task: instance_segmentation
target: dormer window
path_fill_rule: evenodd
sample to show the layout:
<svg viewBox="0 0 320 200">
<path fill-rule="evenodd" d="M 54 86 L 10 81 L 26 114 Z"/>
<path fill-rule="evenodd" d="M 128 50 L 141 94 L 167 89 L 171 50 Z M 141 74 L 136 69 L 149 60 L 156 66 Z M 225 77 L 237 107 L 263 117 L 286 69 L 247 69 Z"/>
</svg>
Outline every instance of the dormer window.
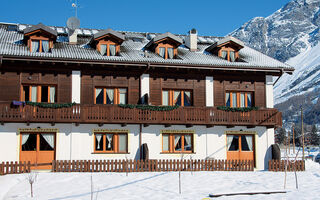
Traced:
<svg viewBox="0 0 320 200">
<path fill-rule="evenodd" d="M 39 40 L 31 39 L 31 44 L 30 48 L 31 52 L 45 52 L 45 53 L 49 52 L 50 48 L 49 47 L 49 40 Z"/>
<path fill-rule="evenodd" d="M 177 57 L 177 49 L 182 43 L 182 39 L 168 32 L 163 34 L 162 34 L 155 37 L 144 47 L 147 48 L 159 55 L 161 57 L 165 59 L 173 59 Z"/>
<path fill-rule="evenodd" d="M 101 43 L 100 46 L 100 54 L 106 56 L 116 56 L 118 51 L 117 50 L 118 46 L 114 43 L 110 43 L 106 42 L 108 43 L 103 44 L 105 43 Z"/>
<path fill-rule="evenodd" d="M 173 59 L 175 57 L 174 48 L 171 46 L 166 46 L 158 45 L 160 46 L 159 49 L 159 53 L 158 53 L 162 58 L 167 59 Z"/>
<path fill-rule="evenodd" d="M 221 49 L 220 57 L 231 62 L 235 62 L 237 57 L 239 56 L 236 56 L 236 52 L 232 49 L 223 49 L 222 51 Z"/>
<path fill-rule="evenodd" d="M 244 46 L 243 42 L 233 37 L 226 37 L 208 47 L 206 50 L 206 51 L 210 52 L 214 55 L 218 56 L 230 62 L 234 62 L 239 61 L 239 50 L 243 48 Z"/>
<path fill-rule="evenodd" d="M 96 47 L 96 49 L 101 55 L 106 56 L 116 56 L 119 54 L 120 50 L 120 46 L 125 39 L 124 35 L 115 31 L 112 30 L 112 29 L 109 29 L 101 31 L 97 33 L 96 33 L 90 43 L 91 43 L 91 46 Z"/>
<path fill-rule="evenodd" d="M 57 32 L 54 30 L 40 23 L 40 24 L 27 28 L 24 31 L 24 40 L 27 44 L 29 48 L 30 52 L 43 52 L 47 53 L 50 52 L 50 49 L 53 48 L 53 44 L 56 40 L 57 36 Z"/>
</svg>

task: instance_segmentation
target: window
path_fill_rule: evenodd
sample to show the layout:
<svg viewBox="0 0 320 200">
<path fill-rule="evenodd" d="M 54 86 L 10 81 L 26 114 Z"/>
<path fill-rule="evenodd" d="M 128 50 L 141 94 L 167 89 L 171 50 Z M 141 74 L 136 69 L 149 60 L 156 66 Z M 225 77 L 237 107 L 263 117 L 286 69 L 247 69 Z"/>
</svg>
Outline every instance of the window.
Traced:
<svg viewBox="0 0 320 200">
<path fill-rule="evenodd" d="M 165 59 L 174 59 L 176 54 L 176 50 L 173 48 L 174 47 L 168 44 L 160 44 L 158 48 L 158 52 L 159 56 Z"/>
<path fill-rule="evenodd" d="M 50 48 L 49 47 L 49 40 L 31 40 L 31 46 L 30 48 L 31 52 L 47 52 L 45 53 L 49 52 Z"/>
<path fill-rule="evenodd" d="M 189 153 L 193 152 L 193 134 L 163 134 L 162 137 L 162 152 L 167 153 L 179 153 L 184 152 Z"/>
<path fill-rule="evenodd" d="M 227 150 L 230 151 L 238 151 L 240 150 L 241 152 L 246 151 L 253 151 L 253 136 L 251 135 L 227 135 Z"/>
<path fill-rule="evenodd" d="M 56 101 L 56 88 L 55 86 L 41 85 L 43 86 L 35 85 L 23 85 L 22 88 L 21 101 L 41 102 L 50 103 L 55 103 Z"/>
<path fill-rule="evenodd" d="M 234 50 L 226 49 L 225 49 L 221 50 L 221 52 L 220 57 L 224 59 L 229 61 L 234 62 L 236 61 L 236 54 Z"/>
<path fill-rule="evenodd" d="M 129 151 L 127 150 L 128 142 L 127 144 L 128 138 L 128 134 L 126 133 L 95 133 L 94 136 L 94 150 L 95 152 L 108 153 L 126 153 Z"/>
<path fill-rule="evenodd" d="M 187 90 L 163 90 L 162 93 L 162 105 L 167 106 L 179 105 L 180 106 L 192 106 L 192 92 Z"/>
<path fill-rule="evenodd" d="M 24 151 L 53 151 L 55 148 L 55 134 L 53 133 L 22 133 L 21 136 L 21 150 Z"/>
<path fill-rule="evenodd" d="M 107 42 L 105 43 L 100 44 L 100 50 L 99 50 L 101 55 L 108 56 L 116 56 L 117 52 L 117 45 L 114 43 Z"/>
<path fill-rule="evenodd" d="M 253 96 L 252 92 L 226 92 L 226 106 L 229 107 L 252 107 L 253 105 Z"/>
<path fill-rule="evenodd" d="M 127 104 L 127 89 L 125 88 L 95 88 L 95 104 Z"/>
</svg>

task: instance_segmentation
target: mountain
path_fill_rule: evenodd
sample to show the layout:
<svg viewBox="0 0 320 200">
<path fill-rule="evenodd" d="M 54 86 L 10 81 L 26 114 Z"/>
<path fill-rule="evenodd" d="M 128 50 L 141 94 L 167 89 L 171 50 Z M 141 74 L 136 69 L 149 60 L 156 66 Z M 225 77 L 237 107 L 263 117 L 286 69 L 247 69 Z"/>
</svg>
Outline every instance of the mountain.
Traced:
<svg viewBox="0 0 320 200">
<path fill-rule="evenodd" d="M 243 41 L 248 45 L 270 56 L 295 67 L 295 71 L 292 75 L 284 74 L 275 85 L 274 90 L 276 107 L 283 112 L 283 118 L 285 122 L 299 122 L 297 118 L 300 105 L 303 105 L 306 123 L 320 123 L 320 65 L 320 0 L 293 0 L 266 18 L 262 17 L 256 17 L 244 24 L 238 29 L 229 34 Z"/>
</svg>

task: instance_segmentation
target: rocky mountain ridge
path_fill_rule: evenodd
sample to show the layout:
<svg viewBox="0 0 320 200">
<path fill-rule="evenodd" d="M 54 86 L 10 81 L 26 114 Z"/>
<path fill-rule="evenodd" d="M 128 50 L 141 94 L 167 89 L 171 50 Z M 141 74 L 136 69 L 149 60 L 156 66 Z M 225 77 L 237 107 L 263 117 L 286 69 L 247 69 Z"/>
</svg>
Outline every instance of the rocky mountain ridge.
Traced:
<svg viewBox="0 0 320 200">
<path fill-rule="evenodd" d="M 292 76 L 286 74 L 282 76 L 275 86 L 274 89 L 276 107 L 283 112 L 284 123 L 289 122 L 299 122 L 298 115 L 300 105 L 304 108 L 305 116 L 305 121 L 310 124 L 316 123 L 320 125 L 320 118 L 316 115 L 320 113 L 320 42 L 320 0 L 293 0 L 288 3 L 268 17 L 256 17 L 244 24 L 238 29 L 229 34 L 238 38 L 250 46 L 270 56 L 295 67 L 295 71 Z"/>
</svg>

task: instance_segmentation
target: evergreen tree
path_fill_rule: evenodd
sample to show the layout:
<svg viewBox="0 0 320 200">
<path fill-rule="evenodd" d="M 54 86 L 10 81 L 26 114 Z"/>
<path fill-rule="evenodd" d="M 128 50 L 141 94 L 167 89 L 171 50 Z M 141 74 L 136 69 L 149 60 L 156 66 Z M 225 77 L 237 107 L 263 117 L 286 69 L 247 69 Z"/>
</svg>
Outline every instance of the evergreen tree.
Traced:
<svg viewBox="0 0 320 200">
<path fill-rule="evenodd" d="M 314 125 L 313 124 L 310 135 L 311 143 L 313 145 L 319 145 L 320 143 L 320 137 L 317 132 L 318 132 L 317 127 Z"/>
<path fill-rule="evenodd" d="M 286 132 L 284 128 L 282 127 L 276 130 L 276 134 L 275 136 L 279 144 L 284 144 L 284 143 L 286 139 Z"/>
</svg>

